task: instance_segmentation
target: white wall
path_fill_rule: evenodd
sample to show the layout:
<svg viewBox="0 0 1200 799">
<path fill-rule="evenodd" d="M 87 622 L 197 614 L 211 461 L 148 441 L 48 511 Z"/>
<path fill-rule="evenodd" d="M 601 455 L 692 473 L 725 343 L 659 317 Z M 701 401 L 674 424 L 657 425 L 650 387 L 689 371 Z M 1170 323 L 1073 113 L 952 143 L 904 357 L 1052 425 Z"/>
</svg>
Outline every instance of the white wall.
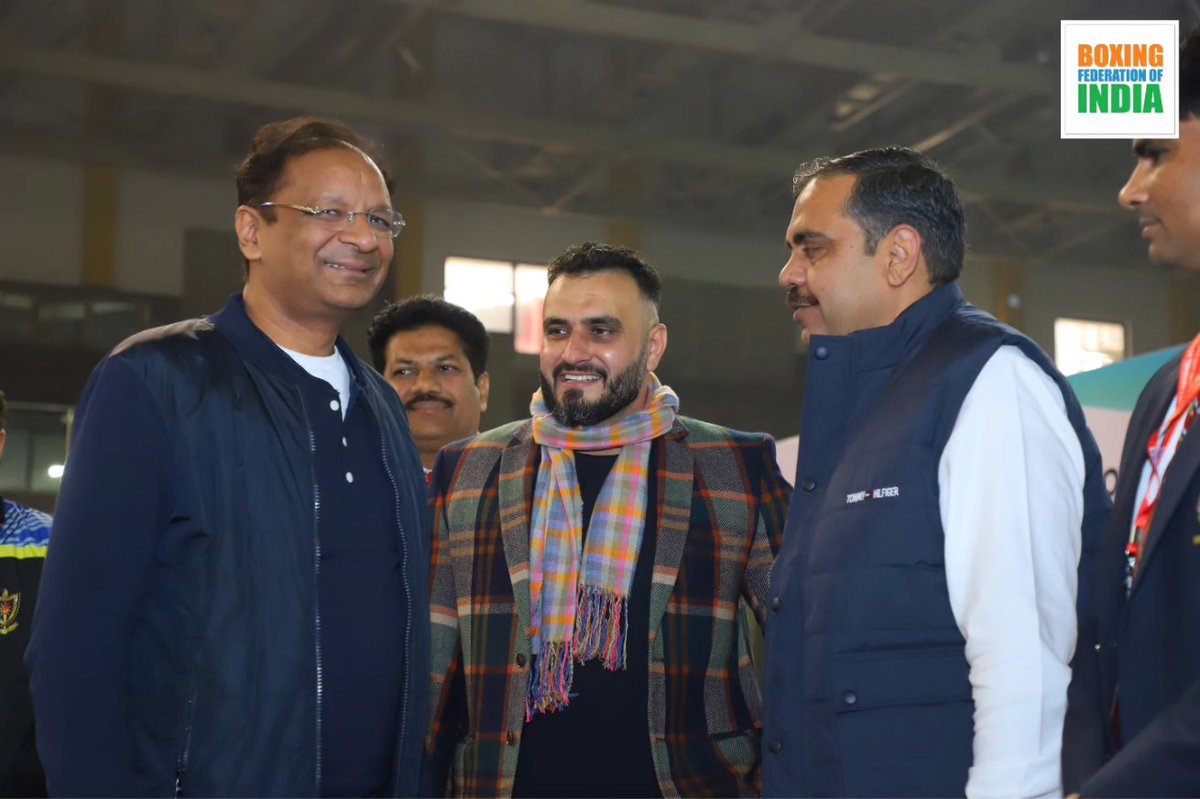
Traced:
<svg viewBox="0 0 1200 799">
<path fill-rule="evenodd" d="M 187 226 L 231 230 L 236 198 L 232 180 L 209 180 L 128 169 L 119 175 L 117 189 L 116 285 L 119 289 L 178 297 L 182 289 L 184 232 Z M 79 285 L 84 255 L 82 245 L 84 168 L 80 163 L 0 157 L 0 228 L 7 251 L 0 268 L 0 278 L 48 284 Z"/>
<path fill-rule="evenodd" d="M 786 210 L 780 217 L 778 235 L 724 235 L 665 228 L 647 228 L 643 230 L 641 251 L 649 262 L 666 278 L 721 284 L 735 283 L 742 286 L 778 290 L 778 274 L 787 257 L 783 241 L 788 220 Z"/>
<path fill-rule="evenodd" d="M 202 179 L 131 169 L 119 176 L 116 284 L 126 290 L 177 297 L 183 291 L 184 230 L 196 227 L 232 233 L 232 216 L 236 200 L 232 178 Z M 6 246 L 0 269 L 0 279 L 67 285 L 79 284 L 83 254 L 81 246 L 83 170 L 80 164 L 0 156 L 0 233 Z M 1050 349 L 1054 317 L 1073 316 L 1125 322 L 1129 327 L 1134 352 L 1170 345 L 1169 292 L 1181 290 L 1165 271 L 1141 265 L 1125 268 L 1054 266 L 1026 268 L 1022 296 L 1026 331 Z M 475 203 L 434 200 L 425 207 L 422 289 L 436 293 L 441 292 L 444 258 L 453 255 L 545 263 L 570 244 L 586 240 L 604 240 L 608 226 L 604 219 L 567 214 L 552 216 L 527 209 Z M 786 208 L 780 215 L 778 236 L 730 235 L 648 226 L 641 229 L 641 250 L 665 277 L 711 284 L 727 284 L 773 290 L 785 254 L 781 239 L 786 220 Z M 992 268 L 985 260 L 969 259 L 960 282 L 967 298 L 989 311 L 994 297 Z M 1188 288 L 1200 296 L 1200 286 Z"/>
<path fill-rule="evenodd" d="M 551 216 L 527 209 L 445 201 L 433 201 L 426 204 L 425 218 L 422 291 L 440 294 L 442 290 L 445 258 L 454 256 L 517 261 L 535 264 L 546 264 L 568 245 L 588 240 L 604 240 L 606 225 L 605 220 L 571 215 Z"/>
<path fill-rule="evenodd" d="M 1144 352 L 1177 343 L 1170 337 L 1169 292 L 1187 288 L 1173 287 L 1166 271 L 1146 264 L 1140 268 L 1121 269 L 1100 267 L 1057 267 L 1026 270 L 1024 300 L 1027 334 L 1036 339 L 1049 351 L 1053 343 L 1053 324 L 1056 317 L 1071 317 L 1125 323 L 1127 332 L 1127 345 L 1132 353 Z"/>
<path fill-rule="evenodd" d="M 130 291 L 179 296 L 183 290 L 184 232 L 187 227 L 226 230 L 233 240 L 233 218 L 236 207 L 236 194 L 232 176 L 225 180 L 185 178 L 142 171 L 126 171 L 121 175 L 118 191 L 118 227 L 116 261 L 116 282 L 118 287 Z"/>
<path fill-rule="evenodd" d="M 0 156 L 0 229 L 5 252 L 0 262 L 0 279 L 50 284 L 76 285 L 80 282 L 82 257 L 82 171 L 77 165 Z"/>
</svg>

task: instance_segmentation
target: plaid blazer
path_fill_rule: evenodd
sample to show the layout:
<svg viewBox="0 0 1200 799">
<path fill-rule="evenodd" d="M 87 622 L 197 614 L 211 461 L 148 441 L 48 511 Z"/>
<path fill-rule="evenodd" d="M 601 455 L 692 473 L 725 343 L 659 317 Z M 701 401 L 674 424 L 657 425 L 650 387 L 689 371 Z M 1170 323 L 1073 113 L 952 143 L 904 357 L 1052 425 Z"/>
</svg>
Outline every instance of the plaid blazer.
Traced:
<svg viewBox="0 0 1200 799">
<path fill-rule="evenodd" d="M 767 435 L 743 433 L 681 416 L 653 450 L 651 477 L 657 481 L 657 537 L 650 596 L 649 745 L 664 797 L 757 795 L 761 699 L 740 599 L 763 621 L 770 569 L 779 546 L 791 488 L 776 467 L 774 441 Z M 538 452 L 528 420 L 512 423 L 442 449 L 433 476 L 435 530 L 432 563 L 432 723 L 429 740 L 434 786 L 444 788 L 449 771 L 455 796 L 511 797 L 522 735 L 530 671 L 529 523 Z"/>
</svg>

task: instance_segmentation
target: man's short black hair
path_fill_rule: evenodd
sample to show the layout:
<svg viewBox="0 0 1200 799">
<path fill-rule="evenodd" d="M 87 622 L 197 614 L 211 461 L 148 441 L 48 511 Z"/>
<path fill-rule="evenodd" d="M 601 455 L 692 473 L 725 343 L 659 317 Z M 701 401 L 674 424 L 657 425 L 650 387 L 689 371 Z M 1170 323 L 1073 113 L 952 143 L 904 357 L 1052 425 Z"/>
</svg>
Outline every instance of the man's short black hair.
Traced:
<svg viewBox="0 0 1200 799">
<path fill-rule="evenodd" d="M 436 296 L 426 294 L 412 297 L 397 304 L 390 304 L 374 316 L 368 331 L 368 341 L 375 367 L 382 373 L 386 366 L 387 345 L 395 334 L 432 326 L 440 326 L 456 334 L 462 343 L 464 352 L 473 372 L 473 381 L 477 382 L 486 369 L 489 350 L 489 337 L 482 322 L 468 310 Z"/>
<path fill-rule="evenodd" d="M 657 312 L 661 303 L 662 283 L 658 273 L 635 252 L 627 248 L 592 242 L 584 242 L 567 248 L 554 259 L 548 268 L 548 285 L 552 283 L 561 276 L 574 276 L 591 274 L 606 271 L 623 271 L 634 279 L 642 295 L 651 302 Z"/>
<path fill-rule="evenodd" d="M 4 391 L 0 389 L 0 430 L 6 430 L 6 399 Z"/>
<path fill-rule="evenodd" d="M 926 156 L 903 146 L 865 150 L 836 158 L 821 157 L 802 165 L 793 176 L 793 194 L 797 197 L 812 180 L 824 176 L 850 175 L 857 178 L 845 208 L 846 213 L 857 221 L 864 234 L 867 254 L 873 254 L 881 239 L 902 223 L 910 225 L 920 233 L 930 281 L 938 286 L 953 282 L 960 275 L 965 255 L 965 218 L 954 183 Z"/>
<path fill-rule="evenodd" d="M 1179 54 L 1179 108 L 1180 118 L 1200 117 L 1200 25 L 1187 33 L 1181 42 Z"/>
</svg>

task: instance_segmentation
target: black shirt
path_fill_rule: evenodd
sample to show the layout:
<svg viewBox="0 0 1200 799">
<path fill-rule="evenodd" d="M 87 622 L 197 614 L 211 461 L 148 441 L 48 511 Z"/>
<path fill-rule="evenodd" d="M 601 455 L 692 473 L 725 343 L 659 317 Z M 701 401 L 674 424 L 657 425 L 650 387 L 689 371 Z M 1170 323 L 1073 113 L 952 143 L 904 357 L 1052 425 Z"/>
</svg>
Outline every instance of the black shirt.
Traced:
<svg viewBox="0 0 1200 799">
<path fill-rule="evenodd" d="M 628 603 L 628 629 L 625 670 L 607 671 L 599 660 L 575 665 L 569 706 L 555 713 L 537 715 L 525 723 L 513 789 L 513 797 L 661 797 L 661 793 L 652 760 L 649 735 L 649 598 L 656 538 L 656 481 L 652 473 L 648 485 L 646 521 Z M 617 457 L 580 454 L 574 458 L 583 505 L 582 518 L 585 540 L 594 504 Z"/>
</svg>

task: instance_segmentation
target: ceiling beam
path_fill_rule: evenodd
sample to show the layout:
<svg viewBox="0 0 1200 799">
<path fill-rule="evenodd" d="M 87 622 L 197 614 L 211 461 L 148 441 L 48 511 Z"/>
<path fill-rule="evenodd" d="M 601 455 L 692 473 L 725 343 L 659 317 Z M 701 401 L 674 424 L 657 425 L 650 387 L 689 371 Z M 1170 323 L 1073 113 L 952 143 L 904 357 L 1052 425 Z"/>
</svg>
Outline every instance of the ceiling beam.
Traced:
<svg viewBox="0 0 1200 799">
<path fill-rule="evenodd" d="M 796 15 L 775 16 L 756 24 L 690 17 L 584 0 L 384 0 L 424 7 L 444 14 L 585 35 L 613 37 L 653 44 L 692 48 L 762 60 L 787 62 L 849 72 L 886 72 L 921 81 L 1008 90 L 1031 95 L 1056 95 L 1059 89 L 1056 71 L 1006 62 L 978 52 L 944 53 L 794 31 L 786 24 Z"/>
<path fill-rule="evenodd" d="M 338 90 L 261 79 L 245 74 L 76 53 L 38 50 L 11 45 L 0 48 L 0 70 L 82 82 L 88 84 L 293 113 L 316 113 L 377 125 L 459 136 L 468 139 L 509 141 L 540 146 L 554 146 L 703 167 L 730 173 L 767 176 L 786 183 L 796 164 L 826 152 L 743 146 L 690 137 L 642 131 L 631 132 L 627 127 L 564 122 L 559 120 L 487 113 L 472 109 L 434 105 L 399 99 L 382 99 Z M 1028 182 L 1003 176 L 959 173 L 954 175 L 965 197 L 981 196 L 1009 202 L 1111 212 L 1110 203 L 1098 201 L 1094 185 L 1057 184 L 1042 177 Z"/>
<path fill-rule="evenodd" d="M 42 132 L 23 132 L 9 129 L 0 131 L 0 151 L 14 156 L 83 164 L 98 161 L 128 169 L 149 171 L 191 179 L 222 180 L 228 184 L 230 208 L 235 202 L 230 166 L 238 159 L 238 154 L 202 156 L 193 153 L 175 163 L 164 164 L 159 154 L 137 143 L 112 137 L 78 136 L 59 136 Z M 788 204 L 784 202 L 774 215 L 758 215 L 730 225 L 731 217 L 716 214 L 716 220 L 669 210 L 652 201 L 619 202 L 606 197 L 585 197 L 558 214 L 567 218 L 600 219 L 631 215 L 653 225 L 682 230 L 701 229 L 707 233 L 721 232 L 776 241 L 787 224 Z M 547 213 L 541 199 L 498 179 L 470 178 L 437 174 L 400 180 L 395 198 L 526 209 L 536 213 Z M 973 243 L 967 263 L 991 263 L 1001 260 L 1040 258 L 1017 250 L 1004 251 L 996 234 Z M 1069 252 L 1056 254 L 1052 261 L 1055 267 L 1095 267 L 1095 263 Z M 1144 268 L 1144 258 L 1137 249 L 1130 258 L 1117 258 L 1114 262 L 1138 269 Z M 1128 232 L 1130 246 L 1136 248 L 1136 232 Z"/>
</svg>

